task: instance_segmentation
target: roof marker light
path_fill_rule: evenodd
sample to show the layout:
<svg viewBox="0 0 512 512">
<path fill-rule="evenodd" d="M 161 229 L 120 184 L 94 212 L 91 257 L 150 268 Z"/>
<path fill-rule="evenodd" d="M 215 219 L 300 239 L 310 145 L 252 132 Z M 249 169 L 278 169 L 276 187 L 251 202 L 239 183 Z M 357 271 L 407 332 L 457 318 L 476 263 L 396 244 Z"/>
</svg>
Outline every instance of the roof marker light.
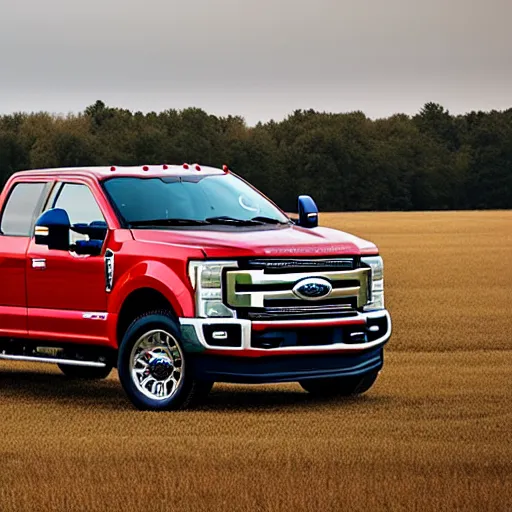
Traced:
<svg viewBox="0 0 512 512">
<path fill-rule="evenodd" d="M 168 165 L 164 164 L 163 167 L 164 170 L 167 170 L 168 169 Z"/>
<path fill-rule="evenodd" d="M 148 166 L 144 166 L 142 167 L 143 171 L 149 171 L 149 167 Z"/>
<path fill-rule="evenodd" d="M 201 167 L 197 164 L 195 166 L 195 170 L 197 171 L 201 171 Z"/>
<path fill-rule="evenodd" d="M 111 170 L 112 172 L 116 170 L 116 167 L 115 166 L 111 166 L 110 168 L 110 172 Z"/>
<path fill-rule="evenodd" d="M 186 163 L 184 163 L 183 166 L 184 169 L 189 169 L 189 165 Z"/>
<path fill-rule="evenodd" d="M 226 173 L 230 172 L 229 171 L 229 169 L 227 165 L 225 163 L 222 167 L 223 171 Z"/>
</svg>

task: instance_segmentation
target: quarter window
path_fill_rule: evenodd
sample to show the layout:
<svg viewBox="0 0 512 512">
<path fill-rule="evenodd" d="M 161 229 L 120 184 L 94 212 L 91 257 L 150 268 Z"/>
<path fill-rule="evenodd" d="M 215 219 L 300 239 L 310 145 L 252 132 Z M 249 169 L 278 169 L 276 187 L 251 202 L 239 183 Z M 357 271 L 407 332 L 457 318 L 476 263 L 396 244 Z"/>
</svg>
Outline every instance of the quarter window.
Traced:
<svg viewBox="0 0 512 512">
<path fill-rule="evenodd" d="M 3 235 L 18 236 L 30 236 L 35 214 L 40 202 L 42 194 L 46 184 L 44 183 L 17 183 L 14 187 L 9 196 L 5 207 L 2 216 L 0 228 Z"/>
</svg>

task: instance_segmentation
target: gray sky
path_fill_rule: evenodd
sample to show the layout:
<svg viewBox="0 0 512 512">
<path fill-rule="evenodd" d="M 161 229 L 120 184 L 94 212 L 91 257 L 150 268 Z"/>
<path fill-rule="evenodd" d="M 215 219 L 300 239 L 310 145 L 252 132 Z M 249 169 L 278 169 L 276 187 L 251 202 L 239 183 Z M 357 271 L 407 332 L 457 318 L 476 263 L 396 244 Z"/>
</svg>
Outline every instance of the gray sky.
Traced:
<svg viewBox="0 0 512 512">
<path fill-rule="evenodd" d="M 512 108 L 512 0 L 99 0 L 0 0 L 0 112 L 47 110 L 60 113 L 82 110 L 99 98 L 110 105 L 145 111 L 197 106 L 217 115 L 240 114 L 251 124 L 272 118 L 281 119 L 298 107 L 336 112 L 359 110 L 374 118 L 397 112 L 415 113 L 427 101 L 438 101 L 452 112 Z"/>
</svg>

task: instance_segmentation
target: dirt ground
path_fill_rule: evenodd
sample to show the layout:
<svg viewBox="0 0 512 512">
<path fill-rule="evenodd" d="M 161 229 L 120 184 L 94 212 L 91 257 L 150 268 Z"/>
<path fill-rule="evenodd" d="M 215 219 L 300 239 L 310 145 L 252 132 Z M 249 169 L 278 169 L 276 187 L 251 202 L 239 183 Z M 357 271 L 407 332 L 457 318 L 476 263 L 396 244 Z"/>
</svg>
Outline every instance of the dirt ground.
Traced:
<svg viewBox="0 0 512 512">
<path fill-rule="evenodd" d="M 385 367 L 375 386 L 362 398 L 333 401 L 314 400 L 296 384 L 264 386 L 216 385 L 208 402 L 198 410 L 175 413 L 143 413 L 134 410 L 125 397 L 114 373 L 107 381 L 81 383 L 67 380 L 50 365 L 0 364 L 0 512 L 14 510 L 110 510 L 179 511 L 242 510 L 272 511 L 297 510 L 425 511 L 436 510 L 512 510 L 512 212 L 447 212 L 443 213 L 386 213 L 322 214 L 322 223 L 371 239 L 379 245 L 385 261 L 386 300 L 394 321 L 394 333 L 387 350 Z"/>
</svg>

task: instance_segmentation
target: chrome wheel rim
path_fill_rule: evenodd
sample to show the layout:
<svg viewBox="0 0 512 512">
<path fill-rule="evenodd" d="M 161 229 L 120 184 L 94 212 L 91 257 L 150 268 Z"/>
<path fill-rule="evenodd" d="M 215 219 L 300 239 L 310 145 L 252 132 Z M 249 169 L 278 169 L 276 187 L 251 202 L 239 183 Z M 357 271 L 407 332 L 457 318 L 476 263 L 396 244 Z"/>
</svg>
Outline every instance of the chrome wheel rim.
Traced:
<svg viewBox="0 0 512 512">
<path fill-rule="evenodd" d="M 166 400 L 175 395 L 183 378 L 184 368 L 184 360 L 182 351 L 176 339 L 166 331 L 158 329 L 147 332 L 136 341 L 132 350 L 130 358 L 130 368 L 132 379 L 138 390 L 147 397 L 153 400 Z"/>
</svg>

